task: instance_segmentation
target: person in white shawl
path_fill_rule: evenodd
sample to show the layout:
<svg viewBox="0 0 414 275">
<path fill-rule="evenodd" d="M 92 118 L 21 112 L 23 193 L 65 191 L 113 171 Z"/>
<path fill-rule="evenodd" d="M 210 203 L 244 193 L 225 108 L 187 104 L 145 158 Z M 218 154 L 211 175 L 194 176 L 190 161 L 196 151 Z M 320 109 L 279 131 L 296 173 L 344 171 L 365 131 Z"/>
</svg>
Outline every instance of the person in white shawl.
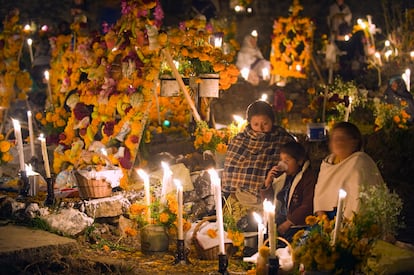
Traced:
<svg viewBox="0 0 414 275">
<path fill-rule="evenodd" d="M 379 171 L 375 163 L 370 156 L 362 151 L 362 136 L 359 130 L 354 124 L 347 122 L 340 122 L 334 126 L 331 132 L 329 142 L 329 148 L 331 153 L 321 164 L 314 196 L 314 210 L 317 215 L 325 214 L 331 212 L 336 208 L 338 201 L 338 195 L 340 188 L 348 192 L 344 202 L 344 217 L 348 219 L 352 218 L 353 214 L 358 212 L 359 208 L 359 198 L 361 186 L 366 185 L 370 185 L 379 186 L 385 184 Z"/>
</svg>

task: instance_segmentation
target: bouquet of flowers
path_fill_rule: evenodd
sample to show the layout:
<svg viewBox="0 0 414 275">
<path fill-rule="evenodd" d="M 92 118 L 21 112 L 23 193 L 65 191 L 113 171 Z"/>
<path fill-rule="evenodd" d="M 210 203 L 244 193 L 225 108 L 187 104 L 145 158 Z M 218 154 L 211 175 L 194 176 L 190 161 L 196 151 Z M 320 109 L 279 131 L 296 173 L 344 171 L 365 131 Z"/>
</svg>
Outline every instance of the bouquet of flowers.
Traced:
<svg viewBox="0 0 414 275">
<path fill-rule="evenodd" d="M 209 128 L 209 127 L 205 121 L 197 122 L 197 127 L 195 133 L 195 138 L 194 145 L 196 149 L 200 149 L 203 151 L 211 150 L 210 151 L 224 154 L 227 150 L 227 145 L 231 138 L 231 131 L 227 128 L 219 130 L 213 128 Z"/>
</svg>

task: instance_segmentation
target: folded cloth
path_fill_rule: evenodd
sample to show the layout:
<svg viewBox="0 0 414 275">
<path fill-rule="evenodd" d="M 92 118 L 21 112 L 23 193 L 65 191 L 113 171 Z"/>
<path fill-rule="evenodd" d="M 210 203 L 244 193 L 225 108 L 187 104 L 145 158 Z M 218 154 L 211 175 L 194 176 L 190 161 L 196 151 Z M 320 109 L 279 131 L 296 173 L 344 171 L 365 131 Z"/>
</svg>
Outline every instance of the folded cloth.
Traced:
<svg viewBox="0 0 414 275">
<path fill-rule="evenodd" d="M 209 229 L 215 230 L 218 233 L 218 228 L 216 223 L 215 222 L 211 223 L 210 222 L 206 222 L 206 223 L 202 225 L 200 229 L 196 236 L 196 238 L 200 246 L 205 250 L 212 248 L 219 245 L 219 238 L 217 233 L 217 236 L 215 238 L 211 238 L 207 233 Z M 227 232 L 224 232 L 224 242 L 227 243 L 232 243 L 232 242 L 227 236 Z"/>
</svg>

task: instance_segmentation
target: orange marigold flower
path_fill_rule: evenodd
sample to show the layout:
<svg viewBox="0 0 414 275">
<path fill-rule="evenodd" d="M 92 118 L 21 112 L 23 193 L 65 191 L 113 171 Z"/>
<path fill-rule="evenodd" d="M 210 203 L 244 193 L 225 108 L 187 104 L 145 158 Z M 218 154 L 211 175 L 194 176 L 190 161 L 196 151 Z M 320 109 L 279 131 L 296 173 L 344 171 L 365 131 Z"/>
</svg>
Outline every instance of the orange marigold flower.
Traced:
<svg viewBox="0 0 414 275">
<path fill-rule="evenodd" d="M 217 236 L 217 231 L 211 228 L 207 230 L 207 235 L 211 238 L 216 238 Z"/>
<path fill-rule="evenodd" d="M 129 227 L 126 227 L 124 231 L 127 236 L 135 237 L 137 234 L 137 230 L 133 228 Z"/>
<path fill-rule="evenodd" d="M 130 206 L 129 211 L 131 215 L 137 215 L 145 213 L 147 209 L 147 206 L 140 204 L 135 203 Z"/>
<path fill-rule="evenodd" d="M 227 151 L 227 145 L 223 143 L 219 143 L 218 145 L 217 143 L 217 147 L 216 149 L 218 153 L 226 153 Z"/>
<path fill-rule="evenodd" d="M 305 220 L 305 223 L 308 225 L 312 226 L 316 224 L 317 222 L 317 217 L 312 215 L 308 216 L 307 216 Z"/>
<path fill-rule="evenodd" d="M 160 214 L 159 217 L 159 221 L 162 223 L 167 223 L 169 220 L 169 215 L 166 213 L 164 212 Z"/>
<path fill-rule="evenodd" d="M 213 133 L 209 131 L 208 131 L 204 133 L 203 136 L 203 142 L 205 143 L 209 143 L 211 140 L 213 136 Z"/>
<path fill-rule="evenodd" d="M 106 252 L 110 252 L 111 250 L 109 246 L 107 245 L 103 245 L 102 249 Z"/>
<path fill-rule="evenodd" d="M 401 120 L 402 119 L 398 116 L 396 114 L 393 118 L 393 121 L 398 124 Z"/>
<path fill-rule="evenodd" d="M 1 141 L 0 142 L 0 151 L 3 153 L 8 152 L 10 150 L 11 146 L 10 142 L 3 140 Z"/>
<path fill-rule="evenodd" d="M 314 87 L 310 87 L 309 89 L 308 87 L 307 93 L 311 95 L 314 95 L 316 93 L 316 89 Z"/>
<path fill-rule="evenodd" d="M 293 106 L 293 101 L 291 100 L 287 100 L 286 103 L 286 112 L 290 112 L 292 110 Z"/>
</svg>

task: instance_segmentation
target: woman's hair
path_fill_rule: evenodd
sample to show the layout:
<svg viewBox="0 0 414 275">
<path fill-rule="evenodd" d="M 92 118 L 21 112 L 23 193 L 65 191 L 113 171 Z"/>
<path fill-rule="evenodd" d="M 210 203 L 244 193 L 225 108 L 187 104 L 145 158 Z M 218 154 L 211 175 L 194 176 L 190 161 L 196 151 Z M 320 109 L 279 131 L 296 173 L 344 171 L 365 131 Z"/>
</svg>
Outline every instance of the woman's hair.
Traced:
<svg viewBox="0 0 414 275">
<path fill-rule="evenodd" d="M 344 131 L 349 137 L 357 141 L 356 151 L 358 151 L 362 150 L 363 142 L 362 135 L 360 131 L 357 126 L 349 122 L 339 122 L 334 125 L 332 129 L 332 132 L 338 129 L 340 129 Z"/>
<path fill-rule="evenodd" d="M 246 112 L 247 121 L 250 123 L 251 122 L 251 118 L 256 115 L 264 115 L 268 116 L 271 120 L 273 125 L 275 121 L 275 116 L 272 108 L 270 104 L 264 101 L 260 100 L 258 100 L 249 105 Z"/>
<path fill-rule="evenodd" d="M 280 147 L 280 153 L 284 153 L 292 157 L 297 161 L 307 160 L 308 159 L 306 151 L 302 144 L 301 144 L 297 142 L 294 141 L 286 143 Z"/>
</svg>

